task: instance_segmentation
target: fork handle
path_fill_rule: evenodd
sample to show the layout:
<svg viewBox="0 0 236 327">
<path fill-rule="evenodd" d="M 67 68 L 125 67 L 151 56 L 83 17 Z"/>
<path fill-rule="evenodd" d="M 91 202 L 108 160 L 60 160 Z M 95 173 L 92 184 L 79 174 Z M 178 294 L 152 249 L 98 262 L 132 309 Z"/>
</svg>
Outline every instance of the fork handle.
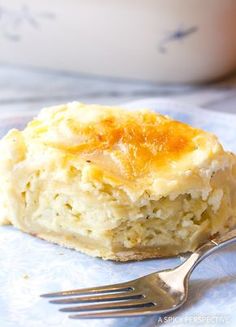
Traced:
<svg viewBox="0 0 236 327">
<path fill-rule="evenodd" d="M 209 241 L 200 246 L 196 251 L 191 254 L 189 258 L 185 260 L 185 262 L 176 268 L 178 270 L 187 275 L 189 275 L 198 264 L 204 259 L 215 251 L 224 247 L 231 244 L 236 243 L 236 229 L 234 229 L 222 235 L 219 235 L 213 238 Z"/>
</svg>

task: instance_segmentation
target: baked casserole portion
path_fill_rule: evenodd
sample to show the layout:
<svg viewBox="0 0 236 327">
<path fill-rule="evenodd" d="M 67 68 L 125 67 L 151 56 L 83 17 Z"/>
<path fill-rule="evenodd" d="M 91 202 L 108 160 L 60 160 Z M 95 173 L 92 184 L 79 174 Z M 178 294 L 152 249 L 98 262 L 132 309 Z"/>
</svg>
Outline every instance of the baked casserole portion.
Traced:
<svg viewBox="0 0 236 327">
<path fill-rule="evenodd" d="M 197 246 L 216 233 L 223 233 L 236 224 L 236 156 L 224 150 L 214 135 L 147 110 L 128 111 L 120 108 L 70 103 L 65 105 L 43 109 L 36 119 L 31 121 L 23 131 L 13 129 L 0 141 L 0 223 L 5 224 L 12 224 L 23 231 L 55 243 L 78 250 L 93 256 L 122 261 L 175 255 L 183 252 L 195 250 Z"/>
</svg>

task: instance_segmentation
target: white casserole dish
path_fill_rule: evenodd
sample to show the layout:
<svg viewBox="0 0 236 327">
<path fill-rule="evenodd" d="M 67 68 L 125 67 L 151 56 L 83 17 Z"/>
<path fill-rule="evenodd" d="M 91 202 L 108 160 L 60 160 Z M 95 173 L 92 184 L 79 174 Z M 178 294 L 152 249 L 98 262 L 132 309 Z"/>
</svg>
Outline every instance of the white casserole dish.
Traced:
<svg viewBox="0 0 236 327">
<path fill-rule="evenodd" d="M 25 65 L 114 77 L 131 78 L 161 82 L 201 82 L 218 78 L 236 69 L 236 0 L 81 0 L 25 0 L 21 2 L 17 0 L 10 0 L 0 6 L 0 62 L 16 63 Z"/>
</svg>

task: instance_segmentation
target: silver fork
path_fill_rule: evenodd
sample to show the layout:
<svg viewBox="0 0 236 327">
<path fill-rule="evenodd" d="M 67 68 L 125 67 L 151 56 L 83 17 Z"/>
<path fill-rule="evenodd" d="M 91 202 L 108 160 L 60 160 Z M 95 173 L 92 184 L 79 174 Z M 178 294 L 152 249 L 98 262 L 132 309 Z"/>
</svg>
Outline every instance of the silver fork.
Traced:
<svg viewBox="0 0 236 327">
<path fill-rule="evenodd" d="M 73 304 L 73 306 L 67 306 L 60 309 L 61 312 L 75 313 L 68 317 L 75 319 L 88 318 L 108 318 L 123 317 L 166 313 L 177 309 L 181 307 L 187 299 L 189 278 L 193 270 L 202 260 L 215 251 L 236 241 L 236 229 L 225 234 L 214 238 L 201 246 L 193 253 L 180 265 L 173 269 L 165 270 L 153 273 L 137 279 L 127 282 L 104 286 L 51 293 L 41 295 L 41 297 L 50 298 L 54 298 L 63 297 L 60 299 L 52 299 L 50 303 L 65 305 Z"/>
</svg>

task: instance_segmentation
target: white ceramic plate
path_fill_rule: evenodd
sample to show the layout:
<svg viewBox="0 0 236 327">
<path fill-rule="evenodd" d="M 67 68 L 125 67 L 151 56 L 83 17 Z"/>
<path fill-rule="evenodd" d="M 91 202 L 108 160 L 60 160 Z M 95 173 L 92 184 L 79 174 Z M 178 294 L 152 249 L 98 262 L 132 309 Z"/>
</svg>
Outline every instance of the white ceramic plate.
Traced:
<svg viewBox="0 0 236 327">
<path fill-rule="evenodd" d="M 236 0 L 142 0 L 137 1 L 131 0 L 40 0 L 8 0 L 1 1 L 0 16 L 0 61 L 9 63 L 106 76 L 165 82 L 181 82 L 185 83 L 205 81 L 217 78 L 233 71 L 236 67 Z"/>
<path fill-rule="evenodd" d="M 47 326 L 74 327 L 126 327 L 153 327 L 162 324 L 173 326 L 236 326 L 236 246 L 231 246 L 214 254 L 203 261 L 194 272 L 191 279 L 189 298 L 183 308 L 171 314 L 162 316 L 151 316 L 134 318 L 80 321 L 69 320 L 66 315 L 57 311 L 58 307 L 48 304 L 46 300 L 39 297 L 40 294 L 47 292 L 120 282 L 131 279 L 162 269 L 174 267 L 180 263 L 180 258 L 148 260 L 143 262 L 121 263 L 116 263 L 95 258 L 43 241 L 21 232 L 12 227 L 0 227 L 0 327 L 43 327 Z M 213 113 L 194 107 L 164 100 L 146 100 L 130 104 L 128 108 L 143 107 L 148 107 L 194 125 L 214 132 L 220 136 L 226 147 L 236 151 L 236 116 Z M 5 130 L 11 127 L 22 127 L 31 118 L 31 114 L 21 117 L 1 120 L 0 130 Z"/>
</svg>

